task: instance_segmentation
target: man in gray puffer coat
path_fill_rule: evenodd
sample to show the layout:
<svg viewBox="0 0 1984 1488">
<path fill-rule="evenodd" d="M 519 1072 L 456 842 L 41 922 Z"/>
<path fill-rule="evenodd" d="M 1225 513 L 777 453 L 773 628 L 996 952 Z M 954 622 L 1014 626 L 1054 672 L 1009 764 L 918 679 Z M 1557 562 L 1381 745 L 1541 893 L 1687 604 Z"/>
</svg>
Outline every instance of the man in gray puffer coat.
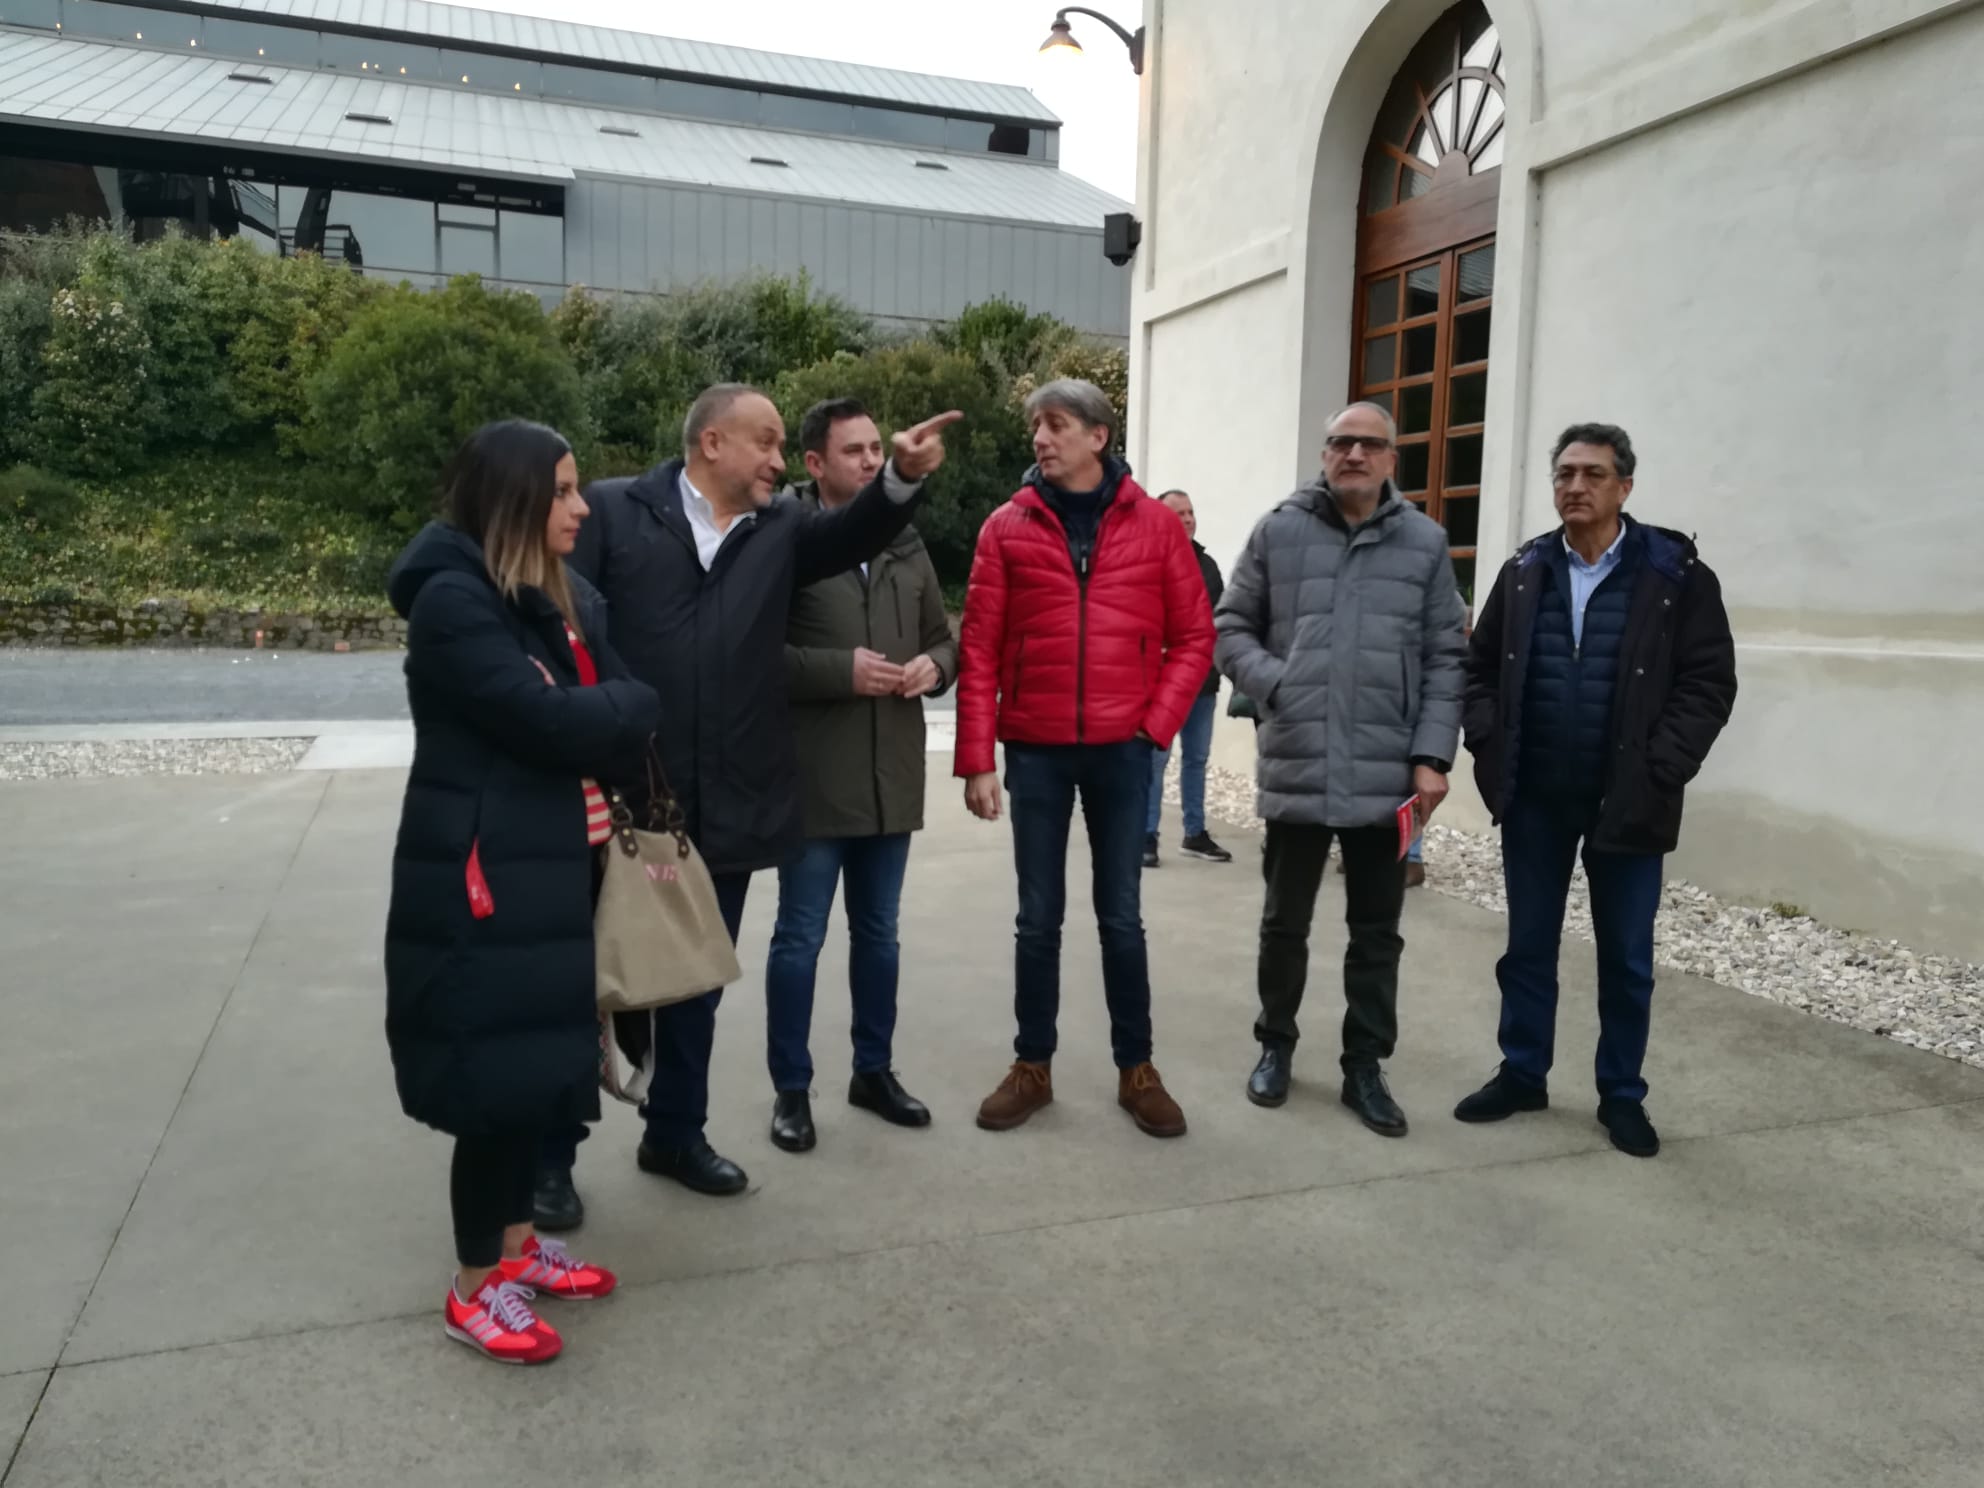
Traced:
<svg viewBox="0 0 1984 1488">
<path fill-rule="evenodd" d="M 1404 874 L 1396 812 L 1415 793 L 1420 824 L 1444 797 L 1459 738 L 1465 621 L 1443 529 L 1402 498 L 1393 485 L 1396 429 L 1385 410 L 1361 402 L 1336 415 L 1326 428 L 1323 478 L 1296 492 L 1256 524 L 1217 610 L 1216 666 L 1262 709 L 1257 736 L 1259 811 L 1267 823 L 1264 863 L 1266 890 L 1259 945 L 1257 1037 L 1264 1047 L 1247 1092 L 1259 1106 L 1280 1106 L 1287 1097 L 1307 969 L 1309 930 L 1332 839 L 1342 844 L 1348 940 L 1344 966 L 1343 1102 L 1382 1136 L 1404 1136 L 1407 1120 L 1387 1089 L 1379 1064 L 1395 1049 Z"/>
</svg>

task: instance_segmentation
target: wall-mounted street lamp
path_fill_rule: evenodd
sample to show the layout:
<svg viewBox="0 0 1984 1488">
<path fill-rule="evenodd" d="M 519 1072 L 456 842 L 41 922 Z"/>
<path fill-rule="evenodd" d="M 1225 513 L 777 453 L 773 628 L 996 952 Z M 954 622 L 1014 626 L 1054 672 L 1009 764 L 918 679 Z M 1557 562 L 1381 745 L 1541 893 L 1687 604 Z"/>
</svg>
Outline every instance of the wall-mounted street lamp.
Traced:
<svg viewBox="0 0 1984 1488">
<path fill-rule="evenodd" d="M 1050 29 L 1050 33 L 1039 49 L 1042 53 L 1062 49 L 1080 52 L 1084 49 L 1073 36 L 1068 16 L 1078 14 L 1100 21 L 1127 46 L 1133 72 L 1141 75 L 1143 69 L 1145 30 L 1141 25 L 1132 33 L 1106 15 L 1086 7 L 1070 6 L 1059 10 Z"/>
</svg>

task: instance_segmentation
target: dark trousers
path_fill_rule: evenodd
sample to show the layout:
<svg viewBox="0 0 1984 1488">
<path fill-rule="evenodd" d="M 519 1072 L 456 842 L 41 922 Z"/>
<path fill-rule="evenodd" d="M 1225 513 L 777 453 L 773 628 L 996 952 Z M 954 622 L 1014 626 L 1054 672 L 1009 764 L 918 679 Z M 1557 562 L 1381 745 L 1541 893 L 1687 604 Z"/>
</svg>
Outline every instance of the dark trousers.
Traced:
<svg viewBox="0 0 1984 1488">
<path fill-rule="evenodd" d="M 808 1091 L 814 1072 L 809 1046 L 818 957 L 824 945 L 837 887 L 844 881 L 849 938 L 849 979 L 852 1007 L 853 1070 L 862 1074 L 889 1070 L 896 1019 L 900 953 L 898 935 L 899 907 L 910 847 L 909 833 L 864 837 L 813 839 L 798 858 L 780 868 L 778 913 L 766 968 L 768 1068 L 776 1091 Z"/>
<path fill-rule="evenodd" d="M 650 1146 L 672 1150 L 692 1145 L 701 1138 L 707 1114 L 709 1065 L 713 1046 L 716 1010 L 723 992 L 719 989 L 654 1011 L 650 1016 L 655 1046 L 655 1068 L 648 1101 L 639 1109 L 647 1124 L 646 1139 Z M 721 915 L 734 943 L 737 939 L 751 874 L 747 873 L 712 874 Z M 584 1124 L 546 1137 L 541 1156 L 545 1167 L 572 1167 L 578 1143 L 588 1135 Z"/>
<path fill-rule="evenodd" d="M 1015 956 L 1016 1058 L 1030 1062 L 1049 1063 L 1057 1047 L 1061 935 L 1065 915 L 1067 850 L 1074 806 L 1079 794 L 1090 846 L 1093 897 L 1097 918 L 1114 1061 L 1123 1070 L 1150 1060 L 1152 1043 L 1147 952 L 1140 912 L 1143 824 L 1150 780 L 1152 745 L 1135 739 L 1121 744 L 1052 746 L 1006 745 L 1006 787 L 1009 798 L 1019 894 Z"/>
<path fill-rule="evenodd" d="M 504 1231 L 510 1226 L 530 1222 L 534 1210 L 532 1201 L 540 1141 L 536 1133 L 505 1133 L 475 1137 L 457 1136 L 451 1165 L 450 1198 L 458 1261 L 464 1268 L 492 1268 L 500 1261 Z"/>
<path fill-rule="evenodd" d="M 1299 1039 L 1297 1016 L 1305 989 L 1309 955 L 1308 942 L 1316 897 L 1325 874 L 1332 839 L 1340 843 L 1345 867 L 1347 946 L 1344 961 L 1345 1012 L 1341 1060 L 1343 1068 L 1373 1064 L 1392 1055 L 1396 1041 L 1398 968 L 1403 944 L 1398 928 L 1404 893 L 1404 868 L 1397 855 L 1397 833 L 1394 824 L 1351 828 L 1269 822 L 1264 847 L 1265 902 L 1260 930 L 1257 978 L 1261 1012 L 1254 1031 L 1261 1043 L 1291 1046 Z"/>
<path fill-rule="evenodd" d="M 1661 894 L 1663 858 L 1659 855 L 1592 852 L 1588 839 L 1599 809 L 1594 801 L 1527 796 L 1518 790 L 1502 824 L 1503 861 L 1509 912 L 1509 948 L 1496 967 L 1502 999 L 1499 1039 L 1508 1073 L 1525 1084 L 1543 1089 L 1553 1062 L 1560 943 L 1569 885 L 1581 849 L 1589 887 L 1597 956 L 1600 1033 L 1594 1067 L 1599 1098 L 1641 1102 L 1648 1091 L 1641 1073 L 1650 1028 L 1654 922 Z"/>
</svg>

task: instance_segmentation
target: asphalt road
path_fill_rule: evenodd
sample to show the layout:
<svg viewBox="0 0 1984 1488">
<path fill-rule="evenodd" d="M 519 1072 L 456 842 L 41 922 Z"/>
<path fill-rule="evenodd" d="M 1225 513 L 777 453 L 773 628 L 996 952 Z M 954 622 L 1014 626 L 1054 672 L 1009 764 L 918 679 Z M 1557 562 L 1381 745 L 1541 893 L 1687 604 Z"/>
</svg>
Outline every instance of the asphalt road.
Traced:
<svg viewBox="0 0 1984 1488">
<path fill-rule="evenodd" d="M 166 722 L 345 721 L 393 720 L 407 718 L 401 652 L 336 653 L 197 650 L 56 650 L 0 649 L 0 726 Z M 954 705 L 948 695 L 931 706 L 945 712 Z"/>
</svg>

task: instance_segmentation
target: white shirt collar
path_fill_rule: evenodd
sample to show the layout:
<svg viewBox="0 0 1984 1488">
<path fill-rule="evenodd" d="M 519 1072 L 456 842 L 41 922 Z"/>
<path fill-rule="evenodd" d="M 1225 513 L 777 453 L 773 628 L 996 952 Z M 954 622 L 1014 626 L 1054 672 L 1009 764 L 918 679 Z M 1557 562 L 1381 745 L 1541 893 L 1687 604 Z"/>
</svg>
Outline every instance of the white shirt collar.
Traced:
<svg viewBox="0 0 1984 1488">
<path fill-rule="evenodd" d="M 1562 539 L 1564 548 L 1572 562 L 1580 566 L 1594 569 L 1602 566 L 1617 556 L 1627 534 L 1626 524 L 1622 519 L 1619 532 L 1614 541 L 1594 562 L 1587 564 L 1570 542 L 1567 533 Z"/>
</svg>

